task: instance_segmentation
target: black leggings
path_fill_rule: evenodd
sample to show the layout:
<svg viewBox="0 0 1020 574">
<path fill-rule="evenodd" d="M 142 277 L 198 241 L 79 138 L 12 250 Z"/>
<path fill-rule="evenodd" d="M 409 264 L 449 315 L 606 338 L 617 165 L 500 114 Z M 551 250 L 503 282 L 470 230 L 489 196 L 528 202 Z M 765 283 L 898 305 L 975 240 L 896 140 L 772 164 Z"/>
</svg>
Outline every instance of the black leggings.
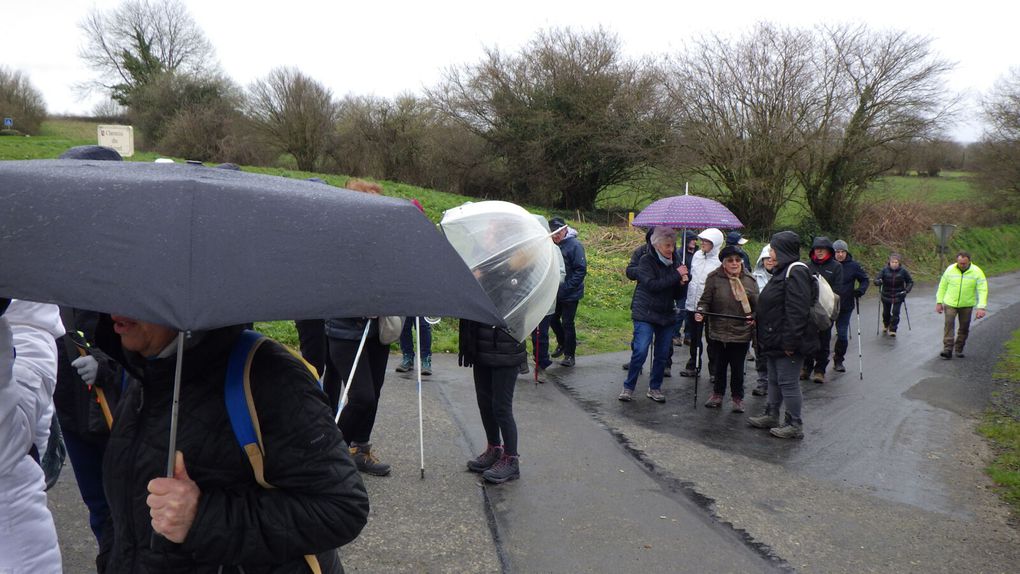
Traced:
<svg viewBox="0 0 1020 574">
<path fill-rule="evenodd" d="M 725 395 L 727 384 L 726 376 L 728 367 L 730 373 L 730 388 L 732 397 L 742 399 L 744 395 L 744 377 L 746 357 L 751 342 L 725 342 L 709 339 L 708 345 L 710 349 L 715 348 L 715 379 L 713 393 L 720 395 Z"/>
<path fill-rule="evenodd" d="M 513 414 L 512 404 L 518 371 L 518 366 L 502 367 L 489 367 L 476 364 L 472 367 L 478 407 L 489 445 L 503 445 L 505 454 L 513 456 L 517 456 L 518 438 L 517 428 Z"/>
<path fill-rule="evenodd" d="M 347 404 L 341 414 L 338 425 L 348 443 L 369 443 L 374 425 L 381 391 L 384 381 L 389 353 L 389 345 L 384 345 L 375 338 L 370 338 L 366 342 L 348 394 Z M 328 338 L 330 365 L 324 378 L 324 389 L 335 412 L 341 393 L 341 379 L 349 378 L 360 341 Z"/>
</svg>

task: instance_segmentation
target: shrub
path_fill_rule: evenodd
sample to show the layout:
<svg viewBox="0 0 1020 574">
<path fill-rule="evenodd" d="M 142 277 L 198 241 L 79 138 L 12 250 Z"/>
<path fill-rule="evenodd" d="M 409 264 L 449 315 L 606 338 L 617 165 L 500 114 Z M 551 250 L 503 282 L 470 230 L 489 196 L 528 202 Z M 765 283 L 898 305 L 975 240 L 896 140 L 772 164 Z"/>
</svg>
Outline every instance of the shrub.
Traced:
<svg viewBox="0 0 1020 574">
<path fill-rule="evenodd" d="M 0 65 L 0 118 L 13 118 L 15 122 L 14 126 L 17 132 L 31 134 L 38 134 L 41 123 L 46 118 L 46 110 L 42 95 L 36 88 L 32 86 L 27 76 L 19 71 L 12 71 Z"/>
</svg>

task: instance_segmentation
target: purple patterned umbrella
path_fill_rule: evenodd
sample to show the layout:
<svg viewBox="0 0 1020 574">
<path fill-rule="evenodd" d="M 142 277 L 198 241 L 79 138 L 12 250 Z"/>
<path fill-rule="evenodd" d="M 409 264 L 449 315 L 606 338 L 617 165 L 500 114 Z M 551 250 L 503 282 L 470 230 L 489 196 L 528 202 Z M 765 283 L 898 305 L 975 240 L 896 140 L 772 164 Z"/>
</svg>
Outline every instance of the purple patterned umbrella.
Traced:
<svg viewBox="0 0 1020 574">
<path fill-rule="evenodd" d="M 684 194 L 661 199 L 652 203 L 638 214 L 633 221 L 632 226 L 643 227 L 660 226 L 678 228 L 693 228 L 697 229 L 712 227 L 726 229 L 735 229 L 744 227 L 737 217 L 728 209 L 716 200 Z"/>
</svg>

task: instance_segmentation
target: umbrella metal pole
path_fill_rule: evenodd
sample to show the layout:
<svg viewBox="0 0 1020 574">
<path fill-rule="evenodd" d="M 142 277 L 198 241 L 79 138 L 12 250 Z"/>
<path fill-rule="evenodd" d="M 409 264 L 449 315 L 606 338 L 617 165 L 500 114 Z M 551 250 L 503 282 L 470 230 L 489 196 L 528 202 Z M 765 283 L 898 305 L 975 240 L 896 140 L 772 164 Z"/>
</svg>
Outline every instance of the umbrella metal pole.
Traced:
<svg viewBox="0 0 1020 574">
<path fill-rule="evenodd" d="M 858 331 L 857 341 L 859 350 L 859 364 L 860 380 L 863 380 L 863 359 L 861 337 L 861 324 L 860 303 L 860 299 L 859 297 L 855 299 L 855 303 L 857 315 Z"/>
<path fill-rule="evenodd" d="M 421 326 L 420 319 L 417 315 L 415 318 L 415 345 L 416 363 L 417 383 L 418 405 L 419 427 L 420 459 L 420 478 L 424 479 L 425 472 L 424 455 L 423 422 L 422 397 L 422 371 L 420 340 L 420 330 Z"/>
<path fill-rule="evenodd" d="M 352 383 L 368 334 L 371 324 L 372 318 L 366 319 L 366 325 L 357 351 L 347 383 L 343 384 L 335 418 L 335 422 L 339 424 L 339 419 L 346 402 L 350 387 Z"/>
<path fill-rule="evenodd" d="M 169 447 L 166 476 L 170 479 L 174 477 L 177 432 L 179 411 L 179 400 L 184 341 L 186 336 L 186 332 L 180 331 L 178 337 L 176 364 L 172 397 L 171 420 L 170 426 Z"/>
</svg>

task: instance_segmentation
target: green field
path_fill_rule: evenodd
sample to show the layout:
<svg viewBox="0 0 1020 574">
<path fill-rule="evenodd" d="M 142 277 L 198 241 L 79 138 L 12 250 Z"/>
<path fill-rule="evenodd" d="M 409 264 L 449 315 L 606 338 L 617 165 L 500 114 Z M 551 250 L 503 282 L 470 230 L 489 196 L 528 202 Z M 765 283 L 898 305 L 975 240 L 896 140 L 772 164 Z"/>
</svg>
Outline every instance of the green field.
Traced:
<svg viewBox="0 0 1020 574">
<path fill-rule="evenodd" d="M 1003 498 L 1012 505 L 1015 515 L 1020 517 L 1020 331 L 1016 331 L 1005 347 L 1005 352 L 996 370 L 995 377 L 996 390 L 993 394 L 993 407 L 986 415 L 978 430 L 992 443 L 996 456 L 986 471 L 1000 487 Z"/>
<path fill-rule="evenodd" d="M 576 222 L 576 214 L 552 212 L 543 208 L 524 207 L 547 216 L 562 214 L 579 233 L 579 238 L 586 248 L 589 266 L 585 298 L 577 311 L 579 354 L 590 354 L 628 349 L 632 329 L 629 307 L 634 285 L 622 275 L 631 251 L 643 241 L 643 232 L 627 227 L 625 216 L 610 217 L 610 224 L 600 225 L 589 220 Z M 95 143 L 95 123 L 57 119 L 44 122 L 41 135 L 36 137 L 0 137 L 0 159 L 54 158 L 71 146 Z M 990 274 L 1020 269 L 1020 224 L 990 228 L 960 228 L 954 237 L 953 248 L 967 247 L 973 254 L 974 261 Z M 886 177 L 867 193 L 868 200 L 899 199 L 920 199 L 927 202 L 950 202 L 976 197 L 967 174 L 951 173 L 939 178 Z M 381 181 L 387 196 L 419 199 L 431 221 L 438 222 L 444 211 L 475 198 L 426 189 L 395 182 Z M 942 269 L 936 252 L 933 234 L 926 232 L 903 240 L 903 252 L 917 281 L 935 281 Z M 619 186 L 606 196 L 602 209 L 641 208 L 650 202 L 649 188 L 637 190 Z M 890 249 L 884 246 L 858 245 L 850 241 L 855 257 L 873 274 L 883 265 Z M 434 352 L 456 352 L 457 320 L 445 319 L 434 328 Z M 313 173 L 281 168 L 243 167 L 247 171 L 297 178 L 318 177 L 333 185 L 343 186 L 347 176 Z M 275 337 L 296 347 L 297 339 L 291 322 L 259 325 Z M 791 201 L 781 214 L 781 219 L 795 225 L 804 209 L 800 204 Z M 678 190 L 650 176 L 645 184 L 661 194 L 682 193 L 682 183 L 677 183 Z M 752 241 L 745 247 L 754 261 L 760 251 L 762 242 Z M 710 186 L 704 180 L 690 183 L 692 193 L 702 193 Z M 150 152 L 140 152 L 130 159 L 150 162 L 158 155 Z"/>
</svg>

